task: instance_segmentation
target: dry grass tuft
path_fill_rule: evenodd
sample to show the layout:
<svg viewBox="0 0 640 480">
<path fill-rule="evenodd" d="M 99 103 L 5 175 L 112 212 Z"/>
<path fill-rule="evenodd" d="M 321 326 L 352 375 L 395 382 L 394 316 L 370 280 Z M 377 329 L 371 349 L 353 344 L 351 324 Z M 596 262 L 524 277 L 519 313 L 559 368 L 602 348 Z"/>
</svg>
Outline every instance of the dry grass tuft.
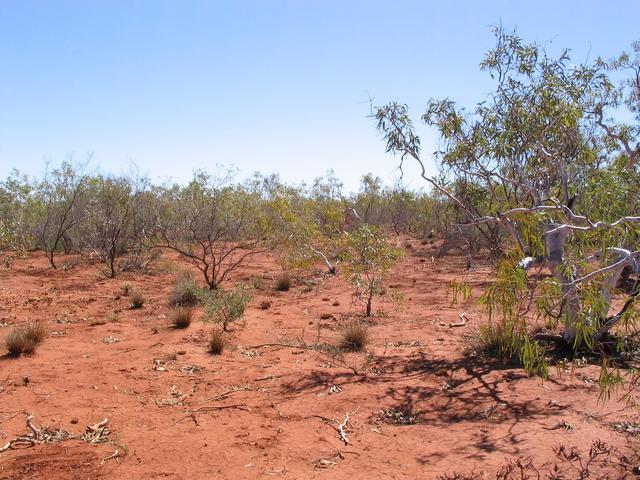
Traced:
<svg viewBox="0 0 640 480">
<path fill-rule="evenodd" d="M 208 346 L 208 350 L 210 354 L 216 355 L 220 355 L 223 351 L 225 347 L 226 343 L 222 330 L 216 329 L 212 331 L 212 332 L 209 338 Z"/>
<path fill-rule="evenodd" d="M 46 328 L 42 322 L 29 322 L 23 326 L 15 326 L 10 330 L 5 339 L 5 345 L 10 356 L 16 357 L 22 354 L 28 354 L 33 352 L 38 344 L 42 342 L 46 337 L 47 333 Z"/>
<path fill-rule="evenodd" d="M 131 309 L 137 309 L 141 308 L 144 304 L 146 300 L 144 296 L 140 291 L 136 290 L 132 290 L 129 296 Z"/>
<path fill-rule="evenodd" d="M 125 296 L 129 296 L 133 290 L 133 286 L 128 282 L 123 282 L 121 286 L 122 294 Z"/>
<path fill-rule="evenodd" d="M 168 302 L 170 306 L 179 306 L 183 307 L 196 306 L 198 303 L 198 294 L 199 288 L 197 283 L 189 272 L 182 272 L 177 277 L 173 284 L 173 287 Z"/>
<path fill-rule="evenodd" d="M 189 307 L 177 307 L 173 309 L 170 317 L 170 321 L 174 328 L 180 329 L 184 329 L 190 326 L 192 321 L 194 312 L 193 308 Z"/>
<path fill-rule="evenodd" d="M 275 286 L 275 290 L 278 291 L 287 291 L 291 288 L 292 282 L 291 278 L 288 274 L 284 274 L 277 278 Z"/>
<path fill-rule="evenodd" d="M 361 322 L 353 321 L 342 327 L 341 336 L 340 348 L 346 351 L 355 352 L 363 350 L 368 343 L 369 337 L 368 327 Z"/>
</svg>

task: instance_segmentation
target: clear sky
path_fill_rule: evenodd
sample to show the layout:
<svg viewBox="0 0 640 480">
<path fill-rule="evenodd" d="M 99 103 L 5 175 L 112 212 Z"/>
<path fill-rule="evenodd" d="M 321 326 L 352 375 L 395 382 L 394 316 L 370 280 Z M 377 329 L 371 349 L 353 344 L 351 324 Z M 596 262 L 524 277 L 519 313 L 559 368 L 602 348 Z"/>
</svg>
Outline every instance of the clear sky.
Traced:
<svg viewBox="0 0 640 480">
<path fill-rule="evenodd" d="M 153 179 L 187 180 L 196 168 L 215 169 L 215 164 L 236 165 L 244 177 L 257 170 L 266 173 L 275 172 L 288 182 L 308 181 L 332 168 L 350 190 L 356 189 L 361 175 L 370 171 L 391 183 L 397 175 L 395 160 L 386 153 L 369 115 L 368 95 L 379 105 L 395 99 L 409 104 L 416 120 L 429 97 L 451 97 L 467 105 L 482 100 L 493 84 L 477 67 L 485 51 L 494 44 L 490 27 L 500 22 L 508 29 L 515 27 L 526 40 L 552 41 L 552 48 L 570 47 L 577 62 L 600 56 L 609 57 L 629 48 L 631 41 L 640 39 L 640 0 L 630 1 L 445 1 L 261 0 L 248 1 L 76 0 L 0 0 L 0 177 L 4 178 L 13 167 L 30 174 L 41 174 L 48 159 L 55 164 L 72 154 L 78 159 L 93 151 L 92 167 L 114 172 L 127 171 L 132 163 Z M 436 148 L 433 135 L 426 131 L 422 141 L 426 156 Z M 422 185 L 408 172 L 405 177 L 413 187 Z"/>
</svg>

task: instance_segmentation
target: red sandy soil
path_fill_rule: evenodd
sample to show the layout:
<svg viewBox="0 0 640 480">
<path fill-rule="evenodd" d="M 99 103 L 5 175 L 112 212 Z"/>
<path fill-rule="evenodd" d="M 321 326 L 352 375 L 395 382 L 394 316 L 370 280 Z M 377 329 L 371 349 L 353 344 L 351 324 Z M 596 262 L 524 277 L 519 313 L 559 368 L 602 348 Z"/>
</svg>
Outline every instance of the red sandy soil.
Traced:
<svg viewBox="0 0 640 480">
<path fill-rule="evenodd" d="M 457 478 L 494 478 L 510 459 L 528 459 L 544 474 L 558 465 L 567 478 L 579 478 L 568 461 L 560 462 L 553 449 L 560 446 L 575 447 L 585 462 L 593 441 L 600 440 L 615 448 L 611 460 L 624 453 L 632 464 L 639 464 L 637 439 L 612 427 L 615 422 L 637 422 L 637 412 L 614 400 L 598 404 L 597 367 L 589 364 L 561 377 L 554 371 L 549 381 L 529 377 L 519 368 L 469 355 L 468 349 L 486 315 L 475 302 L 491 279 L 489 267 L 475 265 L 465 274 L 465 258 L 450 257 L 434 260 L 435 248 L 413 240 L 405 258 L 395 267 L 386 295 L 374 305 L 379 313 L 370 322 L 372 358 L 367 366 L 365 354 L 349 354 L 344 358 L 360 375 L 313 350 L 266 344 L 318 340 L 337 344 L 341 324 L 360 315 L 361 306 L 352 304 L 351 289 L 341 277 L 319 275 L 297 279 L 289 292 L 274 292 L 272 286 L 280 270 L 270 256 L 254 257 L 234 276 L 233 281 L 262 277 L 263 289 L 256 290 L 242 324 L 232 326 L 228 347 L 220 357 L 207 354 L 206 339 L 212 326 L 203 323 L 200 310 L 189 329 L 177 330 L 169 327 L 167 300 L 176 271 L 187 265 L 169 253 L 157 261 L 154 274 L 123 274 L 114 279 L 103 278 L 97 266 L 75 257 L 59 257 L 70 269 L 50 270 L 42 253 L 33 252 L 0 273 L 0 340 L 12 325 L 34 319 L 46 322 L 49 335 L 32 355 L 0 358 L 0 446 L 26 432 L 25 417 L 32 413 L 36 427 L 60 428 L 75 434 L 107 417 L 113 443 L 89 444 L 73 439 L 0 452 L 0 479 L 255 479 L 259 478 L 330 479 L 454 478 L 454 472 L 478 475 Z M 473 300 L 453 306 L 447 283 L 464 277 L 473 287 Z M 125 280 L 145 294 L 147 302 L 142 309 L 130 310 L 121 288 Z M 632 470 L 593 466 L 590 478 L 635 478 Z M 348 413 L 346 445 L 336 430 Z M 470 321 L 463 327 L 450 327 L 464 310 Z M 118 320 L 90 326 L 117 310 Z M 387 420 L 396 417 L 411 424 L 396 425 Z M 269 309 L 258 308 L 262 301 L 272 302 Z M 119 457 L 103 460 L 119 450 Z"/>
</svg>

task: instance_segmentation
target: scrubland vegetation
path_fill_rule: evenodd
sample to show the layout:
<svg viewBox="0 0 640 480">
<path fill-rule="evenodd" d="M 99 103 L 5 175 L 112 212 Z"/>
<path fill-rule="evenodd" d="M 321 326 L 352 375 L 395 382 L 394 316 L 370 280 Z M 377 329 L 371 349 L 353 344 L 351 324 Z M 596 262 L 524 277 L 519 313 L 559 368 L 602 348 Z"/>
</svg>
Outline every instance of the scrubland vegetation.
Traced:
<svg viewBox="0 0 640 480">
<path fill-rule="evenodd" d="M 28 255 L 43 255 L 50 269 L 63 272 L 94 264 L 102 279 L 117 279 L 129 309 L 143 311 L 167 307 L 168 325 L 191 336 L 196 318 L 207 324 L 205 338 L 187 337 L 218 358 L 233 354 L 256 358 L 265 347 L 289 348 L 296 354 L 315 353 L 326 368 L 341 368 L 364 384 L 383 372 L 387 348 L 422 347 L 421 341 L 389 343 L 376 335 L 376 325 L 384 324 L 390 311 L 377 308 L 381 298 L 391 299 L 398 308 L 410 301 L 414 312 L 433 307 L 406 298 L 392 281 L 406 278 L 393 269 L 408 258 L 431 270 L 450 257 L 463 258 L 466 268 L 460 268 L 449 283 L 447 304 L 477 307 L 474 325 L 468 325 L 465 314 L 447 326 L 476 330 L 465 342 L 464 356 L 491 365 L 511 365 L 530 376 L 562 382 L 562 374 L 584 361 L 599 365 L 596 394 L 600 401 L 614 397 L 637 409 L 638 355 L 640 348 L 640 217 L 637 210 L 640 191 L 640 44 L 616 58 L 575 66 L 567 51 L 555 56 L 513 34 L 496 30 L 496 47 L 488 52 L 480 65 L 495 81 L 495 90 L 473 107 L 463 107 L 450 100 L 430 99 L 420 120 L 438 132 L 442 146 L 436 154 L 438 174 L 430 177 L 407 106 L 395 102 L 373 109 L 373 120 L 389 151 L 401 163 L 418 162 L 426 188 L 420 191 L 386 186 L 371 174 L 363 176 L 359 192 L 346 195 L 340 182 L 331 172 L 309 185 L 288 185 L 276 175 L 257 175 L 239 182 L 232 172 L 196 172 L 188 184 L 154 184 L 145 178 L 91 172 L 91 165 L 66 161 L 37 179 L 15 172 L 0 184 L 0 246 L 7 274 Z M 274 300 L 309 293 L 321 282 L 345 281 L 352 302 L 339 322 L 333 312 L 342 306 L 336 299 L 322 298 L 325 310 L 303 326 L 299 339 L 281 340 L 274 328 L 271 341 L 252 346 L 232 346 L 232 341 L 245 327 L 245 312 L 253 302 L 268 317 Z M 9 356 L 31 355 L 48 334 L 42 323 L 16 321 L 4 336 Z M 154 277 L 136 277 L 156 274 L 165 255 L 180 261 L 166 296 L 158 302 Z M 419 415 L 405 405 L 379 415 L 377 422 L 407 425 L 419 424 Z M 267 254 L 278 270 L 267 278 L 246 274 L 247 269 Z M 350 420 L 357 410 L 334 422 L 339 441 L 349 446 Z M 396 368 L 408 376 L 430 363 L 421 355 Z M 520 478 L 509 473 L 539 471 L 532 462 L 511 468 L 502 478 Z M 578 459 L 560 448 L 556 453 L 560 470 Z M 490 268 L 489 282 L 479 288 L 474 268 Z M 184 405 L 173 385 L 172 397 L 161 405 Z M 599 444 L 593 463 L 613 451 Z M 430 345 L 442 340 L 429 330 L 421 332 Z M 442 385 L 443 393 L 455 389 L 453 374 Z M 630 473 L 634 466 L 615 462 L 616 471 Z M 187 414 L 198 427 L 196 413 L 202 411 L 190 406 Z M 304 328 L 317 331 L 314 341 L 306 340 Z M 446 376 L 453 366 L 430 366 Z M 330 328 L 331 341 L 321 337 L 321 328 Z M 155 358 L 154 370 L 161 371 L 166 362 Z M 248 409 L 243 402 L 224 407 Z M 93 321 L 94 328 L 113 323 Z M 481 478 L 462 475 L 442 478 Z M 330 394 L 342 391 L 333 384 Z M 427 248 L 430 256 L 417 256 Z"/>
</svg>

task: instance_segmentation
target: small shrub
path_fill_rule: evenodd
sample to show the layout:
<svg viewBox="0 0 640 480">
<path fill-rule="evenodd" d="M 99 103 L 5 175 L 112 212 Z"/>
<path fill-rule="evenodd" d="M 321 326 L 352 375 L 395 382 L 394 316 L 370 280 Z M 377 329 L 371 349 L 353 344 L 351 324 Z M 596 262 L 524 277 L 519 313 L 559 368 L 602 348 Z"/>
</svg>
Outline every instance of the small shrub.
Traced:
<svg viewBox="0 0 640 480">
<path fill-rule="evenodd" d="M 225 339 L 222 331 L 217 329 L 213 330 L 209 338 L 208 346 L 208 350 L 210 354 L 216 355 L 220 355 L 223 351 L 226 344 L 226 340 Z"/>
<path fill-rule="evenodd" d="M 200 294 L 200 302 L 203 304 L 206 316 L 205 321 L 210 320 L 222 325 L 223 331 L 227 331 L 229 324 L 238 320 L 243 316 L 247 303 L 251 300 L 251 295 L 241 287 L 237 287 L 233 290 L 228 292 L 220 291 L 211 291 L 203 290 Z"/>
<path fill-rule="evenodd" d="M 257 290 L 262 290 L 264 287 L 263 277 L 253 277 L 252 280 L 252 284 L 253 288 Z"/>
<path fill-rule="evenodd" d="M 44 340 L 46 336 L 46 328 L 41 322 L 30 322 L 23 326 L 14 326 L 9 332 L 5 340 L 5 345 L 10 356 L 15 357 L 25 354 L 31 353 L 35 350 L 36 346 Z"/>
<path fill-rule="evenodd" d="M 342 350 L 354 352 L 363 350 L 369 340 L 369 334 L 367 326 L 362 323 L 354 321 L 349 323 L 342 329 L 340 347 Z"/>
<path fill-rule="evenodd" d="M 174 306 L 190 307 L 198 305 L 198 293 L 200 289 L 197 283 L 189 272 L 184 272 L 178 276 L 174 282 L 171 294 L 170 294 L 168 302 L 170 306 Z"/>
<path fill-rule="evenodd" d="M 137 309 L 141 308 L 144 304 L 146 300 L 142 293 L 136 290 L 132 290 L 129 296 L 130 300 L 130 305 L 131 309 Z"/>
<path fill-rule="evenodd" d="M 275 286 L 275 290 L 278 291 L 288 291 L 291 287 L 292 282 L 290 277 L 288 274 L 284 274 L 277 278 Z"/>
<path fill-rule="evenodd" d="M 323 313 L 320 315 L 320 319 L 322 320 L 326 320 L 334 318 L 332 314 L 330 313 Z"/>
<path fill-rule="evenodd" d="M 499 322 L 482 325 L 479 330 L 476 345 L 476 352 L 487 357 L 491 357 L 504 360 L 511 360 L 518 359 L 525 371 L 530 374 L 540 375 L 545 378 L 548 376 L 548 364 L 544 354 L 544 347 L 531 338 L 523 322 L 504 320 Z"/>
<path fill-rule="evenodd" d="M 180 329 L 184 329 L 190 326 L 194 314 L 193 308 L 189 307 L 177 307 L 172 311 L 170 319 L 171 323 L 175 328 Z"/>
</svg>

